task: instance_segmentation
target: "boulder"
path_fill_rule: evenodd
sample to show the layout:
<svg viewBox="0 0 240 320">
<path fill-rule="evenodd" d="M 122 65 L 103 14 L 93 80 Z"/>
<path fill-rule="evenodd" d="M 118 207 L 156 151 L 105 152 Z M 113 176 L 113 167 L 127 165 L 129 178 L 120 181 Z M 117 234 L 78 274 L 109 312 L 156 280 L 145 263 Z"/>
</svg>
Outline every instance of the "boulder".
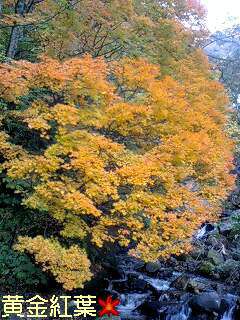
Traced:
<svg viewBox="0 0 240 320">
<path fill-rule="evenodd" d="M 224 297 L 221 301 L 220 309 L 220 313 L 223 314 L 229 309 L 229 301 L 225 298 Z"/>
<path fill-rule="evenodd" d="M 211 290 L 212 288 L 210 284 L 206 282 L 204 282 L 197 278 L 193 278 L 189 280 L 187 287 L 188 291 L 196 293 L 199 293 L 205 291 Z"/>
<path fill-rule="evenodd" d="M 170 284 L 170 287 L 173 287 L 179 290 L 186 290 L 189 282 L 190 280 L 190 276 L 188 275 L 184 275 L 184 274 L 180 276 L 176 279 Z"/>
<path fill-rule="evenodd" d="M 141 314 L 147 316 L 152 318 L 150 319 L 159 319 L 159 315 L 162 304 L 158 301 L 145 301 L 141 306 L 136 309 L 141 313 Z"/>
<path fill-rule="evenodd" d="M 143 260 L 139 260 L 136 259 L 135 263 L 134 261 L 134 268 L 133 266 L 134 270 L 138 270 L 143 268 L 145 266 L 145 262 Z"/>
<path fill-rule="evenodd" d="M 152 273 L 154 273 L 160 270 L 161 266 L 159 262 L 148 262 L 145 267 L 147 272 Z"/>
<path fill-rule="evenodd" d="M 215 230 L 215 225 L 210 223 L 206 223 L 205 226 L 206 233 L 207 232 L 211 232 Z"/>
<path fill-rule="evenodd" d="M 113 284 L 113 290 L 121 293 L 127 293 L 130 289 L 129 285 L 130 285 L 127 279 L 124 281 L 114 281 Z"/>
<path fill-rule="evenodd" d="M 217 293 L 215 292 L 209 292 L 205 293 L 202 293 L 192 298 L 189 303 L 192 309 L 198 312 L 199 314 L 201 311 L 206 312 L 212 312 L 210 313 L 216 312 L 216 313 L 220 312 L 221 304 L 221 299 Z"/>
<path fill-rule="evenodd" d="M 139 292 L 143 292 L 147 291 L 150 287 L 148 283 L 144 280 L 143 279 L 135 278 L 130 281 L 129 286 L 131 290 Z"/>
<path fill-rule="evenodd" d="M 234 313 L 234 319 L 240 319 L 240 301 L 237 301 L 237 305 Z"/>
</svg>

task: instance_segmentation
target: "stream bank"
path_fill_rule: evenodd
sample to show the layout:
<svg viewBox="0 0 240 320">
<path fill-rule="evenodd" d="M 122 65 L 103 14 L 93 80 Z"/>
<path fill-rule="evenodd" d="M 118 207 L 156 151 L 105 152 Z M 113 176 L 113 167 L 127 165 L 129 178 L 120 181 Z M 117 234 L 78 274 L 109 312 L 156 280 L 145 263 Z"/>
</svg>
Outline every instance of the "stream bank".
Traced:
<svg viewBox="0 0 240 320">
<path fill-rule="evenodd" d="M 119 308 L 121 320 L 134 319 L 139 320 L 143 319 L 174 320 L 235 320 L 240 319 L 240 288 L 239 284 L 240 278 L 240 242 L 233 232 L 234 225 L 232 221 L 233 217 L 240 216 L 240 209 L 225 211 L 219 224 L 205 224 L 195 235 L 193 239 L 194 249 L 191 254 L 178 257 L 171 257 L 167 262 L 145 263 L 123 253 L 115 256 L 115 263 L 111 265 L 111 270 L 115 269 L 111 276 L 107 277 L 105 292 L 119 298 L 121 302 Z"/>
</svg>

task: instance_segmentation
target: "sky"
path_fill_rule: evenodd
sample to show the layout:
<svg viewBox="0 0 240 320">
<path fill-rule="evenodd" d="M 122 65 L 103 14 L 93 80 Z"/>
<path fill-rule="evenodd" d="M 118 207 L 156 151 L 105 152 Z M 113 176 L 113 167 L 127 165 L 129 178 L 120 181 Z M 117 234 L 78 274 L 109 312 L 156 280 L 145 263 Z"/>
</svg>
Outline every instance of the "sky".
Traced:
<svg viewBox="0 0 240 320">
<path fill-rule="evenodd" d="M 231 25 L 233 20 L 234 21 L 240 23 L 240 0 L 201 0 L 201 1 L 207 8 L 208 12 L 208 16 L 207 20 L 209 29 L 213 32 L 217 30 L 221 30 L 225 27 Z"/>
</svg>

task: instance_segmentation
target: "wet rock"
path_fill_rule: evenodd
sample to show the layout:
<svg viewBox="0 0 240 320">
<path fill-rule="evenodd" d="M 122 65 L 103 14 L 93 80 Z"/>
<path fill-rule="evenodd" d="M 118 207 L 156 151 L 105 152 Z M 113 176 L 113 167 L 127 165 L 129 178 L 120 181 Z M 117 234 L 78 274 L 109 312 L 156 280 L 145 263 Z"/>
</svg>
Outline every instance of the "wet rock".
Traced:
<svg viewBox="0 0 240 320">
<path fill-rule="evenodd" d="M 161 266 L 159 262 L 150 262 L 148 263 L 147 263 L 145 267 L 147 272 L 152 273 L 154 273 L 160 270 Z"/>
<path fill-rule="evenodd" d="M 134 270 L 138 270 L 144 268 L 145 264 L 145 262 L 141 260 L 136 260 L 134 264 Z"/>
<path fill-rule="evenodd" d="M 162 279 L 166 279 L 167 280 L 172 277 L 173 273 L 173 271 L 171 270 L 162 269 L 157 272 L 157 276 Z"/>
<path fill-rule="evenodd" d="M 188 291 L 195 293 L 199 293 L 204 291 L 211 290 L 212 288 L 210 284 L 202 281 L 200 279 L 194 278 L 196 279 L 190 279 L 187 286 Z"/>
<path fill-rule="evenodd" d="M 115 279 L 122 278 L 123 276 L 122 270 L 119 270 L 121 269 L 117 267 L 119 266 L 111 265 L 110 263 L 106 262 L 103 263 L 104 271 L 109 279 Z"/>
<path fill-rule="evenodd" d="M 126 292 L 130 291 L 129 283 L 128 282 L 126 278 L 126 281 L 119 281 L 113 282 L 113 290 L 121 293 L 128 293 Z"/>
<path fill-rule="evenodd" d="M 131 290 L 139 292 L 143 292 L 149 289 L 150 287 L 148 283 L 144 280 L 143 279 L 139 279 L 135 278 L 136 279 L 132 279 L 131 283 L 130 281 L 130 286 Z"/>
<path fill-rule="evenodd" d="M 227 299 L 223 298 L 221 301 L 220 309 L 220 313 L 223 314 L 225 314 L 223 313 L 229 309 L 229 303 Z"/>
<path fill-rule="evenodd" d="M 191 299 L 189 303 L 192 309 L 198 312 L 198 314 L 200 310 L 206 312 L 220 312 L 221 303 L 221 299 L 217 293 L 215 292 L 209 292 L 207 293 L 203 293 L 196 296 Z"/>
<path fill-rule="evenodd" d="M 240 319 L 240 302 L 239 297 L 237 303 L 236 308 L 234 314 L 234 319 Z"/>
<path fill-rule="evenodd" d="M 171 256 L 168 261 L 168 263 L 171 267 L 172 264 L 172 266 L 176 266 L 177 262 L 177 259 L 175 257 Z"/>
<path fill-rule="evenodd" d="M 205 231 L 206 233 L 213 232 L 215 229 L 215 225 L 210 223 L 206 223 L 204 227 L 205 227 Z"/>
<path fill-rule="evenodd" d="M 210 261 L 215 265 L 218 265 L 223 263 L 224 261 L 224 259 L 222 253 L 219 252 L 215 250 L 211 249 L 211 251 L 210 249 L 207 256 Z"/>
<path fill-rule="evenodd" d="M 194 273 L 195 272 L 197 267 L 199 263 L 199 262 L 194 259 L 190 256 L 184 264 L 182 264 L 182 269 L 184 273 L 185 270 L 185 272 L 187 271 L 191 273 Z"/>
<path fill-rule="evenodd" d="M 171 283 L 170 287 L 173 287 L 179 290 L 184 290 L 184 292 L 187 288 L 188 284 L 190 280 L 190 276 L 188 275 L 182 275 L 176 279 Z"/>
<path fill-rule="evenodd" d="M 150 319 L 159 319 L 159 315 L 162 304 L 158 301 L 146 301 L 136 310 L 138 311 L 143 315 L 150 317 L 152 318 Z"/>
</svg>

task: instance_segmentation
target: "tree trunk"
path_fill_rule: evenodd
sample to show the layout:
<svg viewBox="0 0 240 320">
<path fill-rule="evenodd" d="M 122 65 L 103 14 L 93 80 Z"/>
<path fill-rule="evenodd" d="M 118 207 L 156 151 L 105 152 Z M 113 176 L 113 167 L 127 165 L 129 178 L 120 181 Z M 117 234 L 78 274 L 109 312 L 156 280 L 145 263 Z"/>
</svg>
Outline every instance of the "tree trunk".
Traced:
<svg viewBox="0 0 240 320">
<path fill-rule="evenodd" d="M 10 36 L 6 53 L 6 56 L 10 58 L 14 59 L 16 55 L 19 43 L 23 36 L 23 26 L 14 26 L 12 28 Z M 25 0 L 18 0 L 15 9 L 15 13 L 19 15 L 24 16 L 26 8 L 26 5 Z"/>
<path fill-rule="evenodd" d="M 21 39 L 23 35 L 23 27 L 19 26 L 15 27 L 12 27 L 11 33 L 7 50 L 7 57 L 14 59 L 16 55 L 18 47 L 19 42 Z"/>
</svg>

